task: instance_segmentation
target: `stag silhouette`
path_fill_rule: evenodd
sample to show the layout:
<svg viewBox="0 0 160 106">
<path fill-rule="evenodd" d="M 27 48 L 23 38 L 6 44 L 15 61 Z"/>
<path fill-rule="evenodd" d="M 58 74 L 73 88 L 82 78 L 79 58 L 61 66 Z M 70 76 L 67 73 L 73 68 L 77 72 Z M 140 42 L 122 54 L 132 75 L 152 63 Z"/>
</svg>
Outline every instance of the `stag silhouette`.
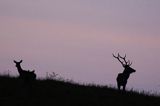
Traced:
<svg viewBox="0 0 160 106">
<path fill-rule="evenodd" d="M 32 71 L 27 70 L 27 71 L 22 69 L 21 64 L 23 60 L 22 60 L 18 62 L 14 60 L 14 62 L 16 65 L 17 69 L 19 73 L 19 78 L 23 80 L 25 81 L 23 82 L 27 82 L 27 83 L 32 81 L 36 79 L 36 75 L 34 70 Z"/>
<path fill-rule="evenodd" d="M 136 72 L 136 70 L 130 67 L 132 64 L 133 63 L 129 61 L 131 60 L 126 61 L 126 54 L 124 57 L 120 56 L 119 52 L 118 55 L 119 56 L 114 56 L 116 55 L 112 54 L 114 58 L 116 58 L 122 65 L 124 69 L 125 70 L 121 73 L 119 73 L 116 79 L 117 81 L 117 86 L 120 91 L 122 85 L 123 89 L 124 92 L 126 87 L 127 81 L 131 73 Z"/>
</svg>

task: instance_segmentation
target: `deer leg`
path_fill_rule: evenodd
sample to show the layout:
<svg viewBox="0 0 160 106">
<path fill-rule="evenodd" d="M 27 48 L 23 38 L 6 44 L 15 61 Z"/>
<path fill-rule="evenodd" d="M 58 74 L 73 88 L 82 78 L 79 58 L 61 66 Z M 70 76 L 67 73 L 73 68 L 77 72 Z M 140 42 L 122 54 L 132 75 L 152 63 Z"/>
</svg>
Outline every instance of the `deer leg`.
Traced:
<svg viewBox="0 0 160 106">
<path fill-rule="evenodd" d="M 123 91 L 125 91 L 126 85 L 123 85 Z"/>
<path fill-rule="evenodd" d="M 118 90 L 120 90 L 120 84 L 117 83 Z"/>
</svg>

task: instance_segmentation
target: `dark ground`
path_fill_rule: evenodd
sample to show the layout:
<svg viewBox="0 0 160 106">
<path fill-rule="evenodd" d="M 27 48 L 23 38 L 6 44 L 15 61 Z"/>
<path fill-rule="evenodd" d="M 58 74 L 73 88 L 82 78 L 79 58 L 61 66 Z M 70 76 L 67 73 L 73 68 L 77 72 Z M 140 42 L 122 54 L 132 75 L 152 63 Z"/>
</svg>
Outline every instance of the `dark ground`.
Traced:
<svg viewBox="0 0 160 106">
<path fill-rule="evenodd" d="M 52 80 L 37 80 L 30 85 L 27 85 L 23 83 L 23 81 L 17 78 L 1 76 L 0 79 L 0 106 L 118 106 L 116 105 L 123 106 L 160 106 L 160 97 L 152 96 L 148 94 L 140 93 L 132 91 L 122 92 L 116 90 L 116 89 L 105 86 L 88 85 L 84 85 L 74 84 L 69 82 Z"/>
</svg>

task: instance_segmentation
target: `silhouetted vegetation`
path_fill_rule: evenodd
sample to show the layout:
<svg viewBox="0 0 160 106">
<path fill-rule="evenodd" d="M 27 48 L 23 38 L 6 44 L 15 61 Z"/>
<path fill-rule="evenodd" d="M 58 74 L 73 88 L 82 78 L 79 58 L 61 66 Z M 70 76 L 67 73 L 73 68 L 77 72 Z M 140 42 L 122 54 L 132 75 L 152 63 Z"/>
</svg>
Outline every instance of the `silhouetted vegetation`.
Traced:
<svg viewBox="0 0 160 106">
<path fill-rule="evenodd" d="M 116 89 L 105 86 L 87 85 L 82 85 L 65 81 L 61 81 L 50 79 L 37 80 L 30 86 L 25 85 L 21 79 L 15 77 L 1 76 L 0 79 L 0 106 L 52 106 L 103 106 L 111 106 L 115 105 L 132 106 L 141 106 L 139 105 L 146 106 L 153 106 L 160 105 L 160 97 L 132 91 L 127 91 L 125 92 L 116 90 Z"/>
</svg>

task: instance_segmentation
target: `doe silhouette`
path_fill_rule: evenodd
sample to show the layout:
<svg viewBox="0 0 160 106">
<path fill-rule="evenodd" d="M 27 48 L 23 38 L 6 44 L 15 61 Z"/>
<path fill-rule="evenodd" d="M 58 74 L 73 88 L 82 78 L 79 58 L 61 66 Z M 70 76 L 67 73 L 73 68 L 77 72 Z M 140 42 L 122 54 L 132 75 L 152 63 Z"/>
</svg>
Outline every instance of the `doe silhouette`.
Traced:
<svg viewBox="0 0 160 106">
<path fill-rule="evenodd" d="M 21 65 L 22 61 L 22 60 L 18 62 L 14 60 L 14 62 L 16 65 L 17 69 L 19 73 L 19 78 L 21 79 L 26 83 L 30 83 L 34 80 L 36 79 L 36 75 L 34 70 L 32 71 L 27 70 L 27 71 L 22 69 Z"/>
<path fill-rule="evenodd" d="M 118 55 L 119 56 L 115 56 L 113 53 L 113 57 L 117 59 L 122 65 L 124 69 L 125 70 L 121 73 L 119 73 L 116 79 L 117 81 L 117 86 L 120 91 L 122 85 L 123 88 L 123 91 L 125 91 L 125 86 L 126 88 L 127 81 L 131 73 L 136 72 L 136 70 L 130 67 L 132 64 L 129 59 L 127 62 L 126 59 L 126 54 L 124 57 L 120 56 L 119 52 Z"/>
</svg>

